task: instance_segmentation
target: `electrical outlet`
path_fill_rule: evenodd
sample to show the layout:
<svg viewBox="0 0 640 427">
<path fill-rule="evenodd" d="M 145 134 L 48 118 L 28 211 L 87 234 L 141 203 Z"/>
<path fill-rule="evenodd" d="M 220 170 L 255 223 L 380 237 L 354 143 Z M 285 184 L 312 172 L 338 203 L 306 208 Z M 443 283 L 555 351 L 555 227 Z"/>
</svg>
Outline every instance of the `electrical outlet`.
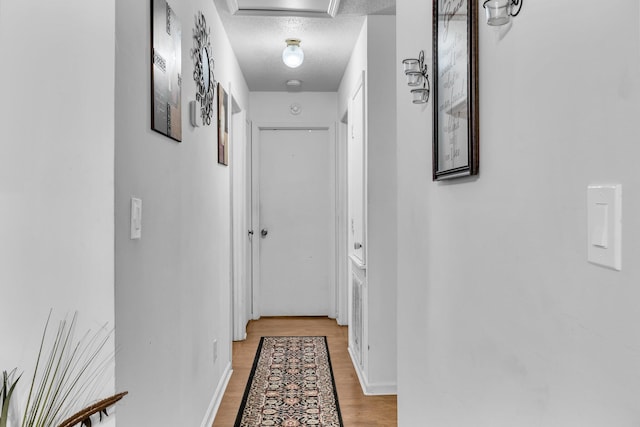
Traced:
<svg viewBox="0 0 640 427">
<path fill-rule="evenodd" d="M 218 355 L 218 345 L 217 340 L 214 339 L 213 342 L 213 361 L 214 363 L 217 361 Z"/>
</svg>

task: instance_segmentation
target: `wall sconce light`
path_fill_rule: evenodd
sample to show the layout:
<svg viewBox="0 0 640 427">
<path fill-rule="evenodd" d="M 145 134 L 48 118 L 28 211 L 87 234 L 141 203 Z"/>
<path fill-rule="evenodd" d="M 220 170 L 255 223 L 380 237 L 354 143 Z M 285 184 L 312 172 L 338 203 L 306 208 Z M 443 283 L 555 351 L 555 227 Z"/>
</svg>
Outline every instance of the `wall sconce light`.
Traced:
<svg viewBox="0 0 640 427">
<path fill-rule="evenodd" d="M 510 17 L 518 15 L 522 7 L 523 0 L 486 0 L 483 4 L 486 14 L 487 24 L 491 26 L 500 26 L 509 23 Z"/>
<path fill-rule="evenodd" d="M 430 90 L 430 85 L 427 70 L 427 66 L 424 62 L 424 51 L 420 51 L 418 59 L 411 58 L 405 59 L 402 62 L 404 66 L 405 77 L 406 77 L 408 86 L 417 88 L 411 90 L 412 96 L 412 102 L 416 104 L 422 104 L 428 102 Z M 421 88 L 418 86 L 422 85 Z"/>
<path fill-rule="evenodd" d="M 286 39 L 286 43 L 287 45 L 283 51 L 282 55 L 282 59 L 285 64 L 286 65 L 291 68 L 295 68 L 299 67 L 302 63 L 304 59 L 304 55 L 303 51 L 300 47 L 301 40 L 297 39 Z"/>
</svg>

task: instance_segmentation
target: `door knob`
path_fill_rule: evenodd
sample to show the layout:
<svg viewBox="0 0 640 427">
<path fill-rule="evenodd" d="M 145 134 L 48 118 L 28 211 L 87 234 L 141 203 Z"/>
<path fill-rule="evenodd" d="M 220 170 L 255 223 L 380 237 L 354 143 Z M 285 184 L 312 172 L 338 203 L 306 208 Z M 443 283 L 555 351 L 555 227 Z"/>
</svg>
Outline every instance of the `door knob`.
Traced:
<svg viewBox="0 0 640 427">
<path fill-rule="evenodd" d="M 265 228 L 264 227 L 261 231 L 261 235 L 263 238 L 267 236 L 268 232 L 269 231 Z"/>
<path fill-rule="evenodd" d="M 355 243 L 354 244 L 354 249 L 357 250 L 362 248 L 362 244 L 358 242 L 357 242 Z"/>
</svg>

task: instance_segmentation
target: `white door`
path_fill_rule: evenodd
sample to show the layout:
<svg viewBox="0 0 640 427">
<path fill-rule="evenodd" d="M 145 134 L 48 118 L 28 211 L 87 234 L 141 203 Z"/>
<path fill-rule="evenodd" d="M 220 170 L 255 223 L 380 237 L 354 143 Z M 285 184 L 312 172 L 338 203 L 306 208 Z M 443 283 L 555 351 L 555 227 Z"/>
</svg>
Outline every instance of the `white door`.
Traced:
<svg viewBox="0 0 640 427">
<path fill-rule="evenodd" d="M 260 241 L 259 282 L 258 302 L 260 315 L 267 316 L 329 315 L 333 288 L 334 270 L 333 261 L 335 233 L 333 211 L 335 189 L 333 161 L 333 150 L 329 130 L 274 129 L 260 129 L 259 141 L 259 228 L 255 232 L 255 241 Z"/>
</svg>

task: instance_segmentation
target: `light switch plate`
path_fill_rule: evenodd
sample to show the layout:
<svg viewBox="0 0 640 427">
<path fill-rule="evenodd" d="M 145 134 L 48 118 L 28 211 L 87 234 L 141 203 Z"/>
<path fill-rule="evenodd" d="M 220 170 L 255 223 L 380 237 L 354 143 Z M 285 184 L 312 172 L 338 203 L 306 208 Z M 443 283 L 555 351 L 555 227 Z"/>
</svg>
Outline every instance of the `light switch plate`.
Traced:
<svg viewBox="0 0 640 427">
<path fill-rule="evenodd" d="M 131 239 L 141 239 L 141 232 L 142 210 L 142 200 L 138 198 L 132 197 L 131 201 L 130 236 Z"/>
<path fill-rule="evenodd" d="M 616 270 L 621 270 L 621 231 L 622 221 L 621 184 L 614 185 L 589 185 L 587 193 L 588 225 L 587 253 L 589 262 Z"/>
</svg>

